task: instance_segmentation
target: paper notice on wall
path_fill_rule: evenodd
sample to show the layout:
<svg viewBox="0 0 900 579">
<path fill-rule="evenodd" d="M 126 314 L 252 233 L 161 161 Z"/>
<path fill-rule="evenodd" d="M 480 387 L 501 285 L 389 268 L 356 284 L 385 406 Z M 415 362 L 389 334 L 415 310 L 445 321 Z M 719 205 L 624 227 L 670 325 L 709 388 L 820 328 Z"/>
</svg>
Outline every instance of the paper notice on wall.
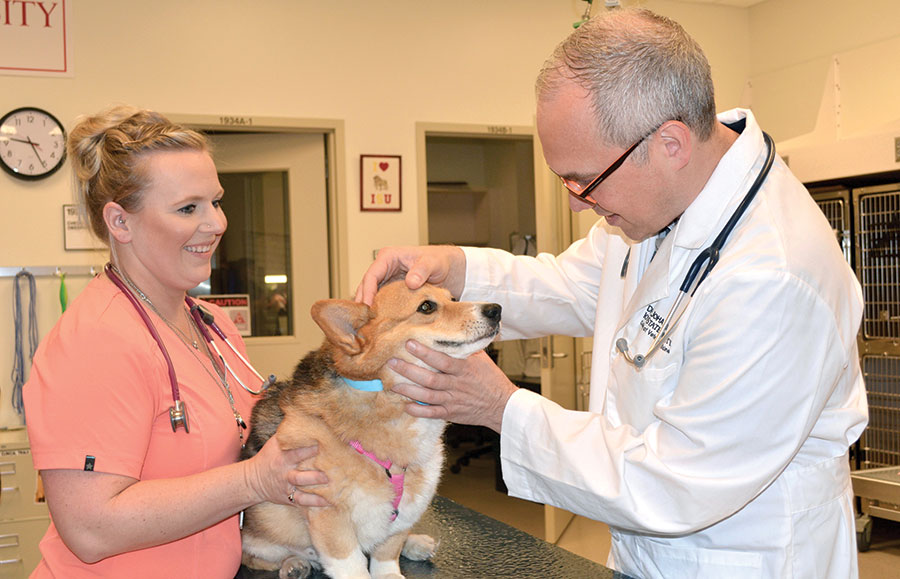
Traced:
<svg viewBox="0 0 900 579">
<path fill-rule="evenodd" d="M 66 250 L 83 250 L 100 249 L 102 246 L 100 241 L 94 238 L 86 221 L 76 205 L 63 205 L 64 235 L 64 245 Z"/>
<path fill-rule="evenodd" d="M 217 295 L 211 295 L 199 296 L 199 298 L 215 305 L 221 308 L 226 313 L 238 330 L 241 336 L 251 336 L 251 315 L 249 303 L 249 294 L 219 294 Z"/>
<path fill-rule="evenodd" d="M 0 74 L 40 76 L 73 76 L 72 59 L 72 48 L 70 24 L 71 16 L 69 2 L 65 0 L 1 0 L 0 7 Z"/>
</svg>

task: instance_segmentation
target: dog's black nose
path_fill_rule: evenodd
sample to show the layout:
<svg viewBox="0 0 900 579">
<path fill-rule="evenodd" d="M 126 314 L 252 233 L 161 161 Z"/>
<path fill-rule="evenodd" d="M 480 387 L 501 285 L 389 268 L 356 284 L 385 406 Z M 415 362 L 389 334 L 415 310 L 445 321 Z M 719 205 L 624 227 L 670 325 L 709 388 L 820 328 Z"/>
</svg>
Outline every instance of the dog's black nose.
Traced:
<svg viewBox="0 0 900 579">
<path fill-rule="evenodd" d="M 499 321 L 501 317 L 501 313 L 502 307 L 498 304 L 487 304 L 482 307 L 482 312 L 485 317 L 490 320 L 495 321 Z"/>
</svg>

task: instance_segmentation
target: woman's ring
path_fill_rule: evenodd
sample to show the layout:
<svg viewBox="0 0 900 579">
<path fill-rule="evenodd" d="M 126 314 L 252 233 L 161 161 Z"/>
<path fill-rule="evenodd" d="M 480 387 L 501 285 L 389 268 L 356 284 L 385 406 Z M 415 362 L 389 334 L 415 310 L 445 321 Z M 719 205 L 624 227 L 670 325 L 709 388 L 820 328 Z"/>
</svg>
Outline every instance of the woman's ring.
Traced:
<svg viewBox="0 0 900 579">
<path fill-rule="evenodd" d="M 293 488 L 291 492 L 287 497 L 289 502 L 293 503 L 294 501 L 294 493 L 296 492 L 296 488 Z"/>
</svg>

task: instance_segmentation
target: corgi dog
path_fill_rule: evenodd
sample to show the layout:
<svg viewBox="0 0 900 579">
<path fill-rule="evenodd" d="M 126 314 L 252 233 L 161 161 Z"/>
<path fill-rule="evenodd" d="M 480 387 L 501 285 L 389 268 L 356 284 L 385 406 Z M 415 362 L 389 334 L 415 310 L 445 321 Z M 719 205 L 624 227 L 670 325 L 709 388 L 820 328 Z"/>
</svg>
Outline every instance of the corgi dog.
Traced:
<svg viewBox="0 0 900 579">
<path fill-rule="evenodd" d="M 402 280 L 385 284 L 376 294 L 372 307 L 349 300 L 322 300 L 314 303 L 310 314 L 326 335 L 322 346 L 306 355 L 297 366 L 291 380 L 275 383 L 253 409 L 251 429 L 242 459 L 254 455 L 275 433 L 282 449 L 318 444 L 318 454 L 298 468 L 324 471 L 330 483 L 308 490 L 324 497 L 331 506 L 314 508 L 262 503 L 245 510 L 242 530 L 243 564 L 251 569 L 278 570 L 280 578 L 304 578 L 316 567 L 332 578 L 353 577 L 401 578 L 399 556 L 421 561 L 434 555 L 435 540 L 423 535 L 410 535 L 410 530 L 433 500 L 442 469 L 444 420 L 411 417 L 404 409 L 411 399 L 390 391 L 395 380 L 407 381 L 385 365 L 393 357 L 426 366 L 405 349 L 409 339 L 456 358 L 464 358 L 484 348 L 499 334 L 501 305 L 455 301 L 446 289 L 428 285 L 411 291 Z"/>
</svg>

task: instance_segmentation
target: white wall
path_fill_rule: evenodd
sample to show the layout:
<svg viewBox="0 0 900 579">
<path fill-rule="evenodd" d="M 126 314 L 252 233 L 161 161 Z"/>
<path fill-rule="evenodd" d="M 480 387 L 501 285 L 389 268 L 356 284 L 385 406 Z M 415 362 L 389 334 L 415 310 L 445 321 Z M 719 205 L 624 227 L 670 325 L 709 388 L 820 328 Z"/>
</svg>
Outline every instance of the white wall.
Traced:
<svg viewBox="0 0 900 579">
<path fill-rule="evenodd" d="M 900 29 L 900 4 L 894 0 L 869 0 L 853 2 L 842 0 L 768 0 L 750 9 L 751 65 L 750 83 L 752 87 L 750 102 L 761 123 L 775 137 L 782 155 L 789 155 L 791 168 L 803 181 L 810 182 L 900 169 L 894 157 L 894 136 L 900 136 Z"/>
</svg>

